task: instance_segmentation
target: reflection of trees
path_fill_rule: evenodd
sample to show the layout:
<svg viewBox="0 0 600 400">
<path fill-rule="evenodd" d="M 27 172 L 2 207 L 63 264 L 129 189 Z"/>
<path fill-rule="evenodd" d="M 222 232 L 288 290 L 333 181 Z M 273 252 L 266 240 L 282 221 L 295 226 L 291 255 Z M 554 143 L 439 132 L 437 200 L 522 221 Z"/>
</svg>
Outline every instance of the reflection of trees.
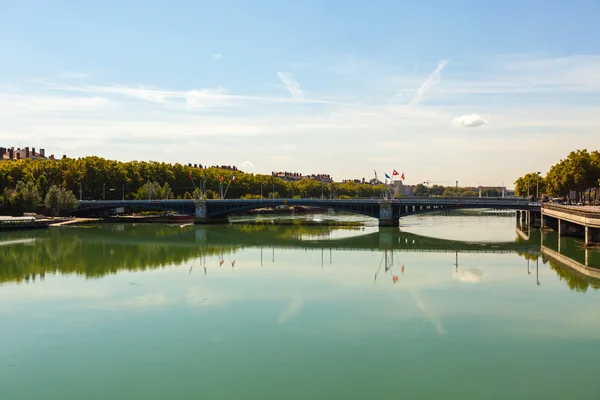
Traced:
<svg viewBox="0 0 600 400">
<path fill-rule="evenodd" d="M 165 267 L 171 265 L 179 265 L 191 259 L 202 257 L 228 258 L 228 254 L 243 248 L 258 247 L 306 249 L 422 251 L 521 251 L 524 255 L 530 247 L 527 243 L 515 247 L 515 243 L 501 243 L 489 245 L 478 243 L 451 241 L 421 236 L 392 229 L 344 238 L 321 240 L 339 228 L 330 226 L 276 225 L 235 224 L 230 226 L 184 227 L 159 224 L 104 224 L 106 225 L 17 232 L 2 234 L 2 241 L 36 240 L 35 242 L 0 246 L 0 282 L 20 281 L 42 277 L 49 273 L 76 274 L 90 278 L 99 277 L 122 270 L 135 271 Z"/>
<path fill-rule="evenodd" d="M 297 219 L 290 220 L 290 224 L 282 225 L 275 225 L 270 221 L 261 221 L 258 223 L 254 222 L 250 224 L 233 224 L 231 227 L 232 230 L 245 233 L 261 233 L 261 235 L 267 235 L 281 239 L 294 239 L 298 240 L 304 237 L 323 237 L 331 234 L 337 227 L 320 225 L 314 226 L 306 225 L 305 221 Z M 337 228 L 346 230 L 354 228 L 346 226 Z M 361 228 L 356 227 L 357 230 Z"/>
<path fill-rule="evenodd" d="M 556 261 L 543 257 L 538 253 L 517 250 L 516 252 L 519 256 L 524 258 L 525 260 L 532 261 L 538 260 L 541 257 L 542 264 L 549 264 L 550 268 L 557 274 L 560 280 L 565 282 L 569 287 L 572 290 L 579 292 L 586 292 L 589 287 L 590 287 L 596 290 L 600 289 L 600 281 L 590 277 L 585 276 L 574 270 Z M 526 242 L 523 238 L 518 237 L 516 242 Z M 560 253 L 564 256 L 567 257 L 564 253 Z"/>
<path fill-rule="evenodd" d="M 517 249 L 516 253 L 520 256 L 526 259 L 531 261 L 536 260 L 540 257 L 539 253 L 526 252 L 518 251 Z"/>
<path fill-rule="evenodd" d="M 133 244 L 96 242 L 88 241 L 76 234 L 76 230 L 64 229 L 52 229 L 45 235 L 36 240 L 33 245 L 22 245 L 0 246 L 0 258 L 2 262 L 0 269 L 0 283 L 12 281 L 19 282 L 33 280 L 37 277 L 44 278 L 46 274 L 75 274 L 84 276 L 88 278 L 97 278 L 109 274 L 113 274 L 121 270 L 134 271 L 161 268 L 171 265 L 180 265 L 190 259 L 203 256 L 214 256 L 233 251 L 234 246 L 178 247 L 167 244 L 138 242 Z"/>
<path fill-rule="evenodd" d="M 554 261 L 549 260 L 549 265 L 552 270 L 556 273 L 561 281 L 565 281 L 571 290 L 584 293 L 588 290 L 589 286 L 595 290 L 600 289 L 600 282 L 584 276 L 570 269 L 564 267 L 560 264 Z"/>
</svg>

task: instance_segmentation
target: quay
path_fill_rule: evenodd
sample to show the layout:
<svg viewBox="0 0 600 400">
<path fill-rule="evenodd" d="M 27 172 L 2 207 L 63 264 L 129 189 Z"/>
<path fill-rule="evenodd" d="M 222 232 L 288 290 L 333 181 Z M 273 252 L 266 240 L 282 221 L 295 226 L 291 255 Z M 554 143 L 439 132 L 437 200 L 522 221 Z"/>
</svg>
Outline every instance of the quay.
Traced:
<svg viewBox="0 0 600 400">
<path fill-rule="evenodd" d="M 0 216 L 0 231 L 7 231 L 29 229 L 34 229 L 47 228 L 51 222 L 51 220 L 43 219 L 37 219 L 32 216 L 17 217 L 5 216 Z"/>
<path fill-rule="evenodd" d="M 540 227 L 548 227 L 558 232 L 559 236 L 583 236 L 585 246 L 600 242 L 600 207 L 582 206 L 569 206 L 549 204 L 544 204 L 541 210 L 540 223 Z"/>
</svg>

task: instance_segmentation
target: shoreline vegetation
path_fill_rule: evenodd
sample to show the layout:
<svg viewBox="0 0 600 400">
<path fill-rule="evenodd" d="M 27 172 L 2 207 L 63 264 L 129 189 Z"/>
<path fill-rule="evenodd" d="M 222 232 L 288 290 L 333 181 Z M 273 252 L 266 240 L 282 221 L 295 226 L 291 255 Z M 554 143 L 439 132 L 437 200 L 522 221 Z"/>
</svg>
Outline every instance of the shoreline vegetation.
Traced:
<svg viewBox="0 0 600 400">
<path fill-rule="evenodd" d="M 177 199 L 219 198 L 218 192 L 226 192 L 227 199 L 284 198 L 330 198 L 341 199 L 382 197 L 387 187 L 383 184 L 344 182 L 325 182 L 315 179 L 302 179 L 295 181 L 287 181 L 271 175 L 257 174 L 219 167 L 206 168 L 152 161 L 136 161 L 122 162 L 92 156 L 76 159 L 65 158 L 60 160 L 30 159 L 0 161 L 0 215 L 18 216 L 30 211 L 52 216 L 67 215 L 76 208 L 78 199 L 90 200 Z M 545 177 L 535 171 L 515 180 L 515 195 L 532 197 L 537 194 L 564 197 L 570 202 L 591 202 L 598 198 L 600 193 L 600 151 L 575 150 L 551 168 Z M 457 196 L 457 187 L 434 185 L 430 187 L 420 183 L 412 187 L 414 196 L 447 197 Z M 480 195 L 471 188 L 458 187 L 459 197 L 476 197 Z M 482 196 L 501 196 L 496 188 L 482 188 Z"/>
<path fill-rule="evenodd" d="M 515 181 L 515 195 L 523 197 L 533 197 L 539 192 L 540 197 L 544 195 L 563 198 L 566 203 L 581 203 L 598 201 L 600 193 L 600 152 L 597 150 L 589 152 L 585 149 L 570 152 L 566 158 L 561 160 L 550 168 L 545 176 L 538 171 L 526 174 Z"/>
</svg>

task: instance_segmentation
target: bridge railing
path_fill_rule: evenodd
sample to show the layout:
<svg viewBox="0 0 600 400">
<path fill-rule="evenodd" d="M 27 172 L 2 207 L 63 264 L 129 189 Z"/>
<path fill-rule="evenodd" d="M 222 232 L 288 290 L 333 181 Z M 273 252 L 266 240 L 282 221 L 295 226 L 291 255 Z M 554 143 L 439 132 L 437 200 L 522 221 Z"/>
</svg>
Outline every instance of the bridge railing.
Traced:
<svg viewBox="0 0 600 400">
<path fill-rule="evenodd" d="M 566 206 L 560 206 L 548 204 L 544 204 L 542 207 L 543 210 L 551 210 L 559 212 L 563 212 L 565 213 L 592 219 L 600 219 L 600 211 L 594 211 L 578 210 L 572 207 Z"/>
</svg>

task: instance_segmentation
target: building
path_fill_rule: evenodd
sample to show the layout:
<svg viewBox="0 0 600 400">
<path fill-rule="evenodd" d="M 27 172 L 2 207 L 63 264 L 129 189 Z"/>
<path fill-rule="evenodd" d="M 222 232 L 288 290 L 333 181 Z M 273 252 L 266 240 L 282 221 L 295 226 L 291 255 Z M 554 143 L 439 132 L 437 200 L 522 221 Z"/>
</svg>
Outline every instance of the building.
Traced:
<svg viewBox="0 0 600 400">
<path fill-rule="evenodd" d="M 302 179 L 303 179 L 303 175 L 301 173 L 291 172 L 274 172 L 273 170 L 272 175 L 274 177 L 276 177 L 289 182 L 294 181 L 298 181 Z"/>
<path fill-rule="evenodd" d="M 45 152 L 45 149 L 39 149 L 39 152 L 36 152 L 36 149 L 27 147 L 22 148 L 18 148 L 10 147 L 11 148 L 0 147 L 0 161 L 5 160 L 9 160 L 30 159 L 34 160 L 39 159 L 47 159 Z M 54 155 L 52 155 L 48 158 L 54 159 Z M 64 155 L 63 158 L 67 158 Z"/>
<path fill-rule="evenodd" d="M 218 165 L 216 166 L 211 166 L 211 168 L 215 168 L 224 170 L 235 171 L 239 171 L 236 166 L 223 165 L 219 166 Z M 200 167 L 202 167 L 201 164 Z"/>
</svg>

